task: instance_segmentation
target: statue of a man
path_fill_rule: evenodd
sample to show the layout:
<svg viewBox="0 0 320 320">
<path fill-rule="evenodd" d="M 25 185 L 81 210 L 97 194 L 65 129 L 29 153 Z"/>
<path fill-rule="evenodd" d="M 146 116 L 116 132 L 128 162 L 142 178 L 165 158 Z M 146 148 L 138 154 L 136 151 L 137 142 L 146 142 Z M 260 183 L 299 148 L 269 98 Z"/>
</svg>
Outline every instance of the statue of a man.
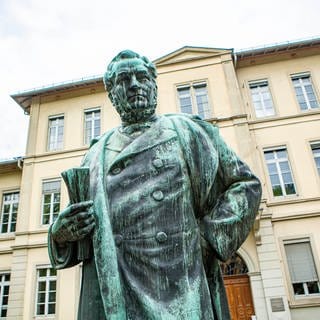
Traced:
<svg viewBox="0 0 320 320">
<path fill-rule="evenodd" d="M 78 241 L 86 242 L 91 248 L 91 254 L 83 259 L 81 294 L 78 315 L 79 320 L 127 319 L 156 320 L 230 320 L 218 259 L 224 261 L 237 250 L 246 238 L 253 224 L 259 205 L 261 193 L 260 183 L 250 170 L 223 141 L 215 126 L 195 116 L 180 114 L 157 116 L 155 112 L 157 101 L 156 68 L 148 59 L 126 49 L 119 53 L 111 62 L 104 77 L 104 82 L 110 98 L 122 121 L 122 125 L 107 132 L 92 144 L 82 163 L 82 167 L 88 167 L 90 176 L 89 201 L 72 204 L 62 211 L 49 230 L 49 253 L 53 267 L 60 269 L 70 267 L 80 263 Z"/>
</svg>

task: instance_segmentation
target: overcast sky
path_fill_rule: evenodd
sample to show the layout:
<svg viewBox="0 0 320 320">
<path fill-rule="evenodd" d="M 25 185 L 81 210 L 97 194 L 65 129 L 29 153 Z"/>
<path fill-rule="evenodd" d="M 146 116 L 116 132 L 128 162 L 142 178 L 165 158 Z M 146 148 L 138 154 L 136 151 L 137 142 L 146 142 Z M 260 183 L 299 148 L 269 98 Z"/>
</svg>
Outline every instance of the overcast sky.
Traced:
<svg viewBox="0 0 320 320">
<path fill-rule="evenodd" d="M 83 77 L 102 74 L 111 58 L 121 50 L 130 49 L 147 56 L 153 60 L 171 52 L 185 45 L 240 49 L 320 36 L 320 24 L 319 20 L 320 0 L 270 0 L 266 1 L 250 0 L 199 0 L 195 1 L 179 0 L 53 0 L 0 0 L 0 77 L 1 81 L 0 92 L 0 159 L 24 155 L 29 117 L 23 114 L 23 110 L 10 98 L 10 94 L 24 90 Z"/>
</svg>

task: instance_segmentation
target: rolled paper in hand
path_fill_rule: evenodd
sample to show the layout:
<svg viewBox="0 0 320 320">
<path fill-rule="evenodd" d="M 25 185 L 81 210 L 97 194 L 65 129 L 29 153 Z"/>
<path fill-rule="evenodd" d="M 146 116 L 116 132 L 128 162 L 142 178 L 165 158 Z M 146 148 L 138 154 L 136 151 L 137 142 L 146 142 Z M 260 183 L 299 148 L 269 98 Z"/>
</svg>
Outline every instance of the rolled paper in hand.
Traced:
<svg viewBox="0 0 320 320">
<path fill-rule="evenodd" d="M 61 173 L 62 176 L 67 187 L 69 197 L 71 205 L 72 204 L 90 200 L 89 198 L 90 176 L 88 167 L 76 167 L 67 170 Z M 78 241 L 77 244 L 78 260 L 82 261 L 90 258 L 90 241 L 87 235 L 84 239 Z"/>
</svg>

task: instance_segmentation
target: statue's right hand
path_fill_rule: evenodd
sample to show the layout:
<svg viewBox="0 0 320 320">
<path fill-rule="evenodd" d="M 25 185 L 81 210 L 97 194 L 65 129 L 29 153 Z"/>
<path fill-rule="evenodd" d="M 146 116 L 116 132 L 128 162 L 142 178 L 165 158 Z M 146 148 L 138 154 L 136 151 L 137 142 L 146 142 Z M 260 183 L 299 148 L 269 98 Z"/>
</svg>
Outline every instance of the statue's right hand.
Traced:
<svg viewBox="0 0 320 320">
<path fill-rule="evenodd" d="M 77 241 L 83 239 L 87 235 L 92 232 L 95 226 L 95 220 L 93 214 L 93 201 L 88 201 L 72 204 L 70 205 L 59 214 L 51 229 L 51 233 L 53 240 L 60 244 L 64 244 L 67 242 Z"/>
</svg>

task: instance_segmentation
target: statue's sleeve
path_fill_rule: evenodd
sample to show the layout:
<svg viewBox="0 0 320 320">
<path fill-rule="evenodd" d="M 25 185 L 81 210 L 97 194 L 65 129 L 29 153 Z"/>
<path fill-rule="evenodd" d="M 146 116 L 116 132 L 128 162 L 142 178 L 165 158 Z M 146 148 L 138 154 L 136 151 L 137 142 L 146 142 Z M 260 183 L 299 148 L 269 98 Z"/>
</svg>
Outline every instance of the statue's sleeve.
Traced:
<svg viewBox="0 0 320 320">
<path fill-rule="evenodd" d="M 61 269 L 71 267 L 79 263 L 80 262 L 77 258 L 77 247 L 76 242 L 72 243 L 68 242 L 64 245 L 60 245 L 52 239 L 51 230 L 52 225 L 51 225 L 48 232 L 48 251 L 51 264 L 55 269 Z"/>
<path fill-rule="evenodd" d="M 51 263 L 53 267 L 57 269 L 61 269 L 71 267 L 81 262 L 83 259 L 80 258 L 83 254 L 79 248 L 84 247 L 89 248 L 85 250 L 90 252 L 90 256 L 92 244 L 90 237 L 86 237 L 81 240 L 81 246 L 78 241 L 72 242 L 67 242 L 64 246 L 60 245 L 54 241 L 52 237 L 51 232 L 52 225 L 51 225 L 48 232 L 48 252 Z M 99 139 L 92 139 L 89 152 L 86 153 L 81 162 L 81 167 L 89 167 L 92 159 L 92 154 L 97 154 L 90 151 L 93 146 L 97 143 Z M 110 131 L 109 135 L 114 131 Z"/>
<path fill-rule="evenodd" d="M 214 180 L 209 184 L 205 183 L 207 190 L 202 190 L 202 195 L 200 195 L 202 217 L 200 223 L 202 234 L 205 239 L 210 245 L 220 260 L 225 261 L 238 249 L 245 240 L 249 233 L 252 227 L 259 208 L 261 193 L 261 185 L 258 179 L 244 162 L 228 147 L 220 136 L 218 130 L 208 123 L 202 124 L 204 129 L 213 146 L 217 153 L 218 168 Z M 207 165 L 202 163 L 202 168 L 205 168 L 205 172 L 202 171 L 201 180 L 204 181 L 210 169 L 210 161 L 213 162 L 211 154 L 204 156 L 201 161 L 206 161 Z M 206 199 L 201 199 L 201 196 L 206 193 Z"/>
</svg>

